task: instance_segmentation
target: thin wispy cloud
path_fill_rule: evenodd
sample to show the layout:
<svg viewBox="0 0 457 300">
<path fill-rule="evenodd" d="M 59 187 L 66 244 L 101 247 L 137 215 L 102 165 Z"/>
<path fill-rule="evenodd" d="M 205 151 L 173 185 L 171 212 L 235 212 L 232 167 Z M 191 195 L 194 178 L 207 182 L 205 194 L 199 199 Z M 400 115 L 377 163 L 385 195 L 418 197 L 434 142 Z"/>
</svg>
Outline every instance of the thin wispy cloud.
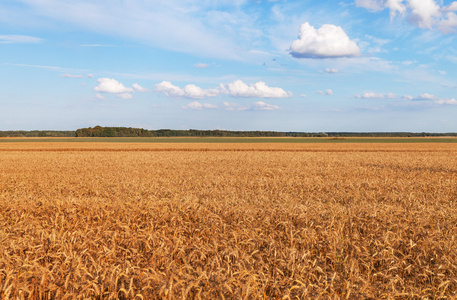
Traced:
<svg viewBox="0 0 457 300">
<path fill-rule="evenodd" d="M 4 63 L 4 65 L 20 67 L 31 68 L 45 69 L 54 71 L 65 72 L 82 72 L 89 71 L 86 69 L 75 69 L 63 67 L 55 66 L 36 65 L 26 64 L 5 63 Z"/>
<path fill-rule="evenodd" d="M 44 40 L 40 38 L 31 36 L 15 35 L 0 35 L 0 44 L 5 44 L 24 43 L 42 43 Z"/>
</svg>

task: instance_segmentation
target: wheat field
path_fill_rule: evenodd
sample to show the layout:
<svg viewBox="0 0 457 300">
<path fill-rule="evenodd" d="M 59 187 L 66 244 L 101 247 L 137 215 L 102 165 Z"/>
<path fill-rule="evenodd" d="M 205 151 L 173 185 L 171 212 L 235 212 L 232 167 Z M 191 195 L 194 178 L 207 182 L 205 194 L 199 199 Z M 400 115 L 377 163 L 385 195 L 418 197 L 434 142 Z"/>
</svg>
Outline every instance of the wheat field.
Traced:
<svg viewBox="0 0 457 300">
<path fill-rule="evenodd" d="M 457 299 L 457 144 L 428 143 L 424 144 L 182 144 L 82 143 L 0 143 L 0 299 Z"/>
</svg>

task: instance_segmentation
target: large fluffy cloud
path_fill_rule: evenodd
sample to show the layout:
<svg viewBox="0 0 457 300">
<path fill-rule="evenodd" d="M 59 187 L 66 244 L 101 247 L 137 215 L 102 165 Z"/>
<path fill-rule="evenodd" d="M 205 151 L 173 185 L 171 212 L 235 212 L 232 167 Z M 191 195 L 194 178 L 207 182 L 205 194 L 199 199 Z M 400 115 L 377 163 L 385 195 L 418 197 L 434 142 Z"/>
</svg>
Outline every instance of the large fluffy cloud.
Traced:
<svg viewBox="0 0 457 300">
<path fill-rule="evenodd" d="M 423 29 L 432 29 L 436 27 L 443 33 L 452 33 L 457 31 L 457 15 L 453 12 L 457 10 L 457 0 L 446 6 L 440 6 L 436 0 L 356 0 L 356 6 L 365 8 L 372 12 L 380 11 L 388 8 L 390 11 L 391 20 L 399 14 L 406 16 L 408 21 L 412 24 Z"/>
<path fill-rule="evenodd" d="M 299 39 L 292 42 L 290 49 L 290 54 L 296 58 L 315 58 L 319 59 L 345 57 L 352 57 L 360 55 L 360 50 L 356 43 L 350 39 L 341 27 L 330 24 L 326 24 L 317 30 L 307 22 L 300 26 Z"/>
<path fill-rule="evenodd" d="M 217 87 L 212 89 L 203 89 L 193 84 L 189 84 L 182 88 L 174 85 L 168 81 L 163 81 L 155 86 L 156 90 L 157 91 L 162 93 L 169 97 L 182 97 L 199 99 L 221 95 L 229 95 L 233 97 L 258 98 L 282 98 L 291 97 L 292 93 L 284 90 L 278 87 L 270 87 L 264 82 L 260 81 L 253 84 L 246 84 L 241 80 L 237 80 L 227 84 L 221 84 Z"/>
</svg>

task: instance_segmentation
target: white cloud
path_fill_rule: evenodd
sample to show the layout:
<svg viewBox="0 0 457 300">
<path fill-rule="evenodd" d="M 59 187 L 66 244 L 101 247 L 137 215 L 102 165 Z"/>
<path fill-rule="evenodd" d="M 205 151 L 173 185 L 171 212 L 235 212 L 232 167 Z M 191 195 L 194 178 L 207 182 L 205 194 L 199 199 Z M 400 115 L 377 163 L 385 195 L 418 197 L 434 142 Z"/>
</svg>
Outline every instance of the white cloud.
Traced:
<svg viewBox="0 0 457 300">
<path fill-rule="evenodd" d="M 133 90 L 134 89 L 125 87 L 123 84 L 114 79 L 106 78 L 101 78 L 96 81 L 100 84 L 98 86 L 94 87 L 94 90 L 98 92 L 111 93 L 126 93 L 133 92 Z"/>
<path fill-rule="evenodd" d="M 378 12 L 385 9 L 390 9 L 391 22 L 399 12 L 402 16 L 406 16 L 407 20 L 412 24 L 420 28 L 432 30 L 436 27 L 444 34 L 457 32 L 457 15 L 453 12 L 457 10 L 457 1 L 452 2 L 450 5 L 442 6 L 442 1 L 438 1 L 441 5 L 435 0 L 356 0 L 356 6 L 365 8 L 371 12 Z"/>
<path fill-rule="evenodd" d="M 0 44 L 22 43 L 40 43 L 44 40 L 43 39 L 35 37 L 30 36 L 16 35 L 0 35 Z"/>
<path fill-rule="evenodd" d="M 441 16 L 440 7 L 436 4 L 434 0 L 408 0 L 409 7 L 410 9 L 410 13 L 408 17 L 408 21 L 417 26 L 423 29 L 432 29 L 432 27 L 436 21 L 436 18 L 439 18 Z"/>
<path fill-rule="evenodd" d="M 180 97 L 184 96 L 184 91 L 180 88 L 178 86 L 174 86 L 171 82 L 167 81 L 163 81 L 160 83 L 155 85 L 155 90 L 164 94 L 169 97 Z"/>
<path fill-rule="evenodd" d="M 317 91 L 317 93 L 322 95 L 325 96 L 333 96 L 333 91 L 330 89 L 328 89 L 324 91 L 321 90 Z"/>
<path fill-rule="evenodd" d="M 436 100 L 439 98 L 431 94 L 425 93 L 424 93 L 422 94 L 418 97 L 415 99 L 420 100 Z"/>
<path fill-rule="evenodd" d="M 450 98 L 441 98 L 429 93 L 423 93 L 417 97 L 413 97 L 408 95 L 403 96 L 404 99 L 412 101 L 427 101 L 435 104 L 442 105 L 457 105 L 457 100 L 454 98 L 448 99 Z"/>
<path fill-rule="evenodd" d="M 280 109 L 279 106 L 268 104 L 262 101 L 258 101 L 258 102 L 253 103 L 252 107 L 256 110 L 276 110 Z"/>
<path fill-rule="evenodd" d="M 223 104 L 226 110 L 233 111 L 244 111 L 250 109 L 250 107 L 248 106 L 243 106 L 236 103 L 228 102 L 223 102 Z"/>
<path fill-rule="evenodd" d="M 319 59 L 345 57 L 352 57 L 360 55 L 360 49 L 354 41 L 351 41 L 347 35 L 341 27 L 329 24 L 326 24 L 317 30 L 307 22 L 300 26 L 299 39 L 294 41 L 293 42 L 290 48 L 290 54 L 296 58 L 314 58 Z"/>
<path fill-rule="evenodd" d="M 148 89 L 147 88 L 143 88 L 143 87 L 136 83 L 134 83 L 133 86 L 134 89 L 139 92 L 148 92 Z"/>
<path fill-rule="evenodd" d="M 93 78 L 96 77 L 92 74 L 88 74 L 87 77 L 89 78 Z"/>
<path fill-rule="evenodd" d="M 457 30 L 457 14 L 453 12 L 449 12 L 444 16 L 447 16 L 438 23 L 438 28 L 441 32 L 446 34 L 455 33 Z"/>
<path fill-rule="evenodd" d="M 442 9 L 442 11 L 447 12 L 453 11 L 457 11 L 457 1 L 452 2 L 450 5 L 447 6 L 444 6 Z"/>
<path fill-rule="evenodd" d="M 82 78 L 85 76 L 81 75 L 75 75 L 67 73 L 59 75 L 60 77 L 71 78 Z"/>
<path fill-rule="evenodd" d="M 116 95 L 119 96 L 117 97 L 124 99 L 130 99 L 134 97 L 130 94 L 128 93 L 120 93 Z"/>
<path fill-rule="evenodd" d="M 333 74 L 338 73 L 338 69 L 334 68 L 326 68 L 325 72 L 326 71 L 328 73 Z"/>
<path fill-rule="evenodd" d="M 237 103 L 229 102 L 223 102 L 223 104 L 226 110 L 232 111 L 236 111 L 257 110 L 266 110 L 270 111 L 275 110 L 279 110 L 280 108 L 279 106 L 266 103 L 262 101 L 257 101 L 259 102 L 255 102 L 250 105 L 241 105 Z"/>
<path fill-rule="evenodd" d="M 205 108 L 208 109 L 212 109 L 219 108 L 216 106 L 208 103 L 204 103 L 202 104 L 196 101 L 194 102 L 192 102 L 187 105 L 182 107 L 184 109 L 188 109 L 201 110 Z"/>
<path fill-rule="evenodd" d="M 249 85 L 245 83 L 241 80 L 237 80 L 233 82 L 226 85 L 221 85 L 221 92 L 224 94 L 228 94 L 234 97 L 244 97 L 248 98 L 252 97 L 265 98 L 283 98 L 292 97 L 292 92 L 287 92 L 281 88 L 277 87 L 271 87 L 267 86 L 265 82 L 260 81 L 254 84 Z"/>
<path fill-rule="evenodd" d="M 155 85 L 155 90 L 164 94 L 169 97 L 178 97 L 195 98 L 202 99 L 200 98 L 213 97 L 220 95 L 220 90 L 216 88 L 217 89 L 203 89 L 193 84 L 189 84 L 182 88 L 174 85 L 168 81 L 163 81 L 160 83 Z"/>
<path fill-rule="evenodd" d="M 434 101 L 434 103 L 438 104 L 442 105 L 440 104 L 453 105 L 457 105 L 457 100 L 454 98 L 450 99 L 438 99 Z"/>
<path fill-rule="evenodd" d="M 203 63 L 196 63 L 198 64 L 194 64 L 194 67 L 203 69 L 204 68 L 210 67 L 209 66 L 209 64 Z"/>
<path fill-rule="evenodd" d="M 399 13 L 403 15 L 405 13 L 406 9 L 405 5 L 403 5 L 403 0 L 356 0 L 356 6 L 365 8 L 372 12 L 378 12 L 384 10 L 385 8 L 389 8 L 390 10 L 390 16 L 391 20 Z"/>
<path fill-rule="evenodd" d="M 364 99 L 395 99 L 397 96 L 395 94 L 391 93 L 379 93 L 367 92 L 360 95 L 355 95 L 355 98 Z"/>
<path fill-rule="evenodd" d="M 226 84 L 221 84 L 217 87 L 212 89 L 203 89 L 193 84 L 189 84 L 182 88 L 174 85 L 168 81 L 163 81 L 155 86 L 155 90 L 164 94 L 169 97 L 177 97 L 196 98 L 200 99 L 210 97 L 214 97 L 220 95 L 229 95 L 233 97 L 243 97 L 248 98 L 252 97 L 263 98 L 282 98 L 291 97 L 293 93 L 284 91 L 282 88 L 267 86 L 265 82 L 260 81 L 254 84 L 249 85 L 240 80 L 235 80 L 234 82 Z"/>
<path fill-rule="evenodd" d="M 356 0 L 355 3 L 357 7 L 362 7 L 368 9 L 369 11 L 376 12 L 383 10 L 385 7 L 383 1 L 369 0 Z"/>
</svg>

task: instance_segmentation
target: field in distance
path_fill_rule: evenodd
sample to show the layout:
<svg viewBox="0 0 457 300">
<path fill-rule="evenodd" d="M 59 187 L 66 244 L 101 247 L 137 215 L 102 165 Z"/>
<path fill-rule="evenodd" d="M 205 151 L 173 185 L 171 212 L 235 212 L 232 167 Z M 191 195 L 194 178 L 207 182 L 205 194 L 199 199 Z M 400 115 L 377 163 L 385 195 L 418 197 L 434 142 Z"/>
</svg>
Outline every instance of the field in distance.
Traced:
<svg viewBox="0 0 457 300">
<path fill-rule="evenodd" d="M 76 298 L 111 299 L 295 299 L 456 299 L 457 289 L 457 143 L 271 143 L 162 142 L 158 143 L 94 142 L 46 142 L 41 139 L 29 142 L 1 138 L 0 150 L 0 299 L 51 299 Z"/>
<path fill-rule="evenodd" d="M 0 143 L 31 142 L 64 142 L 83 143 L 92 142 L 115 143 L 230 143 L 298 143 L 386 143 L 457 143 L 457 137 L 387 137 L 383 138 L 373 137 L 116 137 L 80 137 L 78 138 L 0 138 Z"/>
</svg>

